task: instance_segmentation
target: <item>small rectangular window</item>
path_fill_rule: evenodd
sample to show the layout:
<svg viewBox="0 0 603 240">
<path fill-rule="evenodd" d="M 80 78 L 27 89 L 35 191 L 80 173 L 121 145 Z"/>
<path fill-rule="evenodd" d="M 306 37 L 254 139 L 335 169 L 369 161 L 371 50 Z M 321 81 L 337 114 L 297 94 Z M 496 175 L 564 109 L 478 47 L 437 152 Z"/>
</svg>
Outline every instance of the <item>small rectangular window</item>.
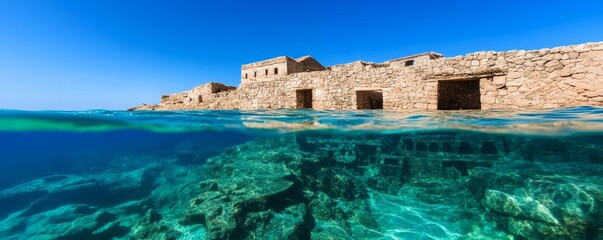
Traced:
<svg viewBox="0 0 603 240">
<path fill-rule="evenodd" d="M 246 80 L 248 78 L 248 74 L 246 72 L 245 77 Z"/>
<path fill-rule="evenodd" d="M 268 76 L 268 69 L 265 70 L 265 75 Z"/>
<path fill-rule="evenodd" d="M 414 65 L 414 60 L 409 60 L 405 62 L 405 66 L 410 66 Z"/>
<path fill-rule="evenodd" d="M 257 72 L 254 72 L 254 77 L 257 77 Z"/>
<path fill-rule="evenodd" d="M 274 68 L 274 74 L 277 75 L 278 73 L 278 68 Z"/>
</svg>

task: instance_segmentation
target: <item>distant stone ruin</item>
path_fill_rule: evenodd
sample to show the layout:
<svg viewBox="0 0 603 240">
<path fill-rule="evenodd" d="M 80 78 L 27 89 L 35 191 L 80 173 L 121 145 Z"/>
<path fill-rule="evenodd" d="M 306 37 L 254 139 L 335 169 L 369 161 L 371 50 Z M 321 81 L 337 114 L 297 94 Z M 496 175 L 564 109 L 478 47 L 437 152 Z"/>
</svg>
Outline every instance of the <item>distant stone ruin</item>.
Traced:
<svg viewBox="0 0 603 240">
<path fill-rule="evenodd" d="M 220 98 L 226 96 L 228 92 L 236 89 L 236 87 L 229 86 L 219 83 L 214 82 L 210 82 L 196 87 L 189 91 L 173 94 L 161 96 L 160 106 L 170 109 L 183 109 L 194 108 L 199 105 L 205 102 L 211 102 L 215 101 Z"/>
<path fill-rule="evenodd" d="M 241 69 L 241 83 L 238 89 L 218 83 L 207 83 L 186 92 L 163 96 L 159 105 L 143 105 L 130 110 L 183 110 L 206 109 L 240 109 L 245 110 L 287 108 L 310 108 L 320 110 L 345 110 L 368 109 L 403 110 L 525 109 L 555 108 L 584 105 L 603 106 L 603 42 L 576 45 L 528 51 L 518 50 L 503 52 L 478 52 L 450 58 L 431 52 L 401 58 L 379 63 L 358 61 L 346 64 L 325 67 L 310 56 L 300 58 L 280 57 L 243 65 Z"/>
</svg>

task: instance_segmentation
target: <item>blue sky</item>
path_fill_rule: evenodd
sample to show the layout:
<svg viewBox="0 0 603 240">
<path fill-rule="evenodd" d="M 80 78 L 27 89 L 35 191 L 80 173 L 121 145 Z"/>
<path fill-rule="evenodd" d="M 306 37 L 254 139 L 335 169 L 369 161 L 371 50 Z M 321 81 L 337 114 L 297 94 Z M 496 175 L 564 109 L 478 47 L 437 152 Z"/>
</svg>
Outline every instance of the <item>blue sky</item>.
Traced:
<svg viewBox="0 0 603 240">
<path fill-rule="evenodd" d="M 485 50 L 535 49 L 603 40 L 603 0 L 546 1 L 463 1 L 457 0 L 441 1 L 235 1 L 77 0 L 0 0 L 0 108 L 17 109 L 123 109 L 144 103 L 157 103 L 162 94 L 184 91 L 206 82 L 215 81 L 238 86 L 240 79 L 240 64 L 285 55 L 293 57 L 312 55 L 325 66 L 361 60 L 377 62 L 422 52 L 435 51 L 450 56 Z"/>
</svg>

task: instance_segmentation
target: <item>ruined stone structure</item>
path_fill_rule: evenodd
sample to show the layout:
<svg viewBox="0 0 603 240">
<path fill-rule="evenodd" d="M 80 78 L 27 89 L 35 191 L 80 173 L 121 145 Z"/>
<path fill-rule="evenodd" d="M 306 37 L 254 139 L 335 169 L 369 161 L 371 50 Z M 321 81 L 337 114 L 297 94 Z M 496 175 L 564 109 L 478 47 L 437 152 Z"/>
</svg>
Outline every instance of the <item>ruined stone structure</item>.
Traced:
<svg viewBox="0 0 603 240">
<path fill-rule="evenodd" d="M 206 84 L 187 92 L 164 96 L 160 105 L 143 105 L 133 110 L 218 109 L 241 109 L 310 108 L 321 110 L 344 110 L 367 109 L 408 110 L 510 109 L 529 109 L 552 108 L 584 105 L 603 106 L 603 42 L 576 45 L 528 51 L 518 50 L 503 52 L 480 52 L 449 58 L 437 53 L 425 53 L 378 63 L 358 61 L 346 64 L 325 67 L 309 56 L 296 59 L 281 57 L 244 65 L 241 69 L 241 85 L 236 89 L 213 83 Z M 203 92 L 198 89 L 218 89 Z"/>
<path fill-rule="evenodd" d="M 211 82 L 196 87 L 188 91 L 169 95 L 165 95 L 161 97 L 160 105 L 166 108 L 175 109 L 190 107 L 194 107 L 200 104 L 204 103 L 204 101 L 212 102 L 231 91 L 237 89 L 234 87 L 225 85 L 220 83 Z"/>
</svg>

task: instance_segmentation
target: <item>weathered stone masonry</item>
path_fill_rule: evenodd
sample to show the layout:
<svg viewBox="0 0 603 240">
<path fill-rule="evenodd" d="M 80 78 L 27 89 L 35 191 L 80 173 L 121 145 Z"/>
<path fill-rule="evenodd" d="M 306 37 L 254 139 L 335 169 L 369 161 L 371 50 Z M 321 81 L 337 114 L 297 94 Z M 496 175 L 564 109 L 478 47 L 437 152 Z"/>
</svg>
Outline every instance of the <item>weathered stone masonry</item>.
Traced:
<svg viewBox="0 0 603 240">
<path fill-rule="evenodd" d="M 360 61 L 325 68 L 310 57 L 295 59 L 284 57 L 243 65 L 241 71 L 241 85 L 236 89 L 213 83 L 200 86 L 188 92 L 164 96 L 160 105 L 145 105 L 136 109 L 172 110 L 177 109 L 262 109 L 311 107 L 315 109 L 348 110 L 375 108 L 391 110 L 508 109 L 532 109 L 566 107 L 584 105 L 603 106 L 603 42 L 598 42 L 530 51 L 518 50 L 503 52 L 478 52 L 450 58 L 434 53 L 426 53 L 392 60 L 382 63 L 371 63 Z M 205 88 L 214 90 L 198 91 Z"/>
</svg>

